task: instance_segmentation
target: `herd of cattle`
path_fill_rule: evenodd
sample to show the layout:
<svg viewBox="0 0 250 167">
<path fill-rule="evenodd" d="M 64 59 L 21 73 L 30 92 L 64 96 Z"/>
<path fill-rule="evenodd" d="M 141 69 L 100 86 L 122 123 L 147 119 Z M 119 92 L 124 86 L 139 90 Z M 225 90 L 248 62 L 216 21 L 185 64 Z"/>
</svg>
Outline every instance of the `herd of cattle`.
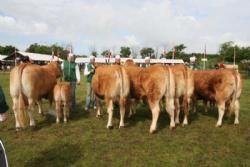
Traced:
<svg viewBox="0 0 250 167">
<path fill-rule="evenodd" d="M 100 100 L 103 98 L 107 107 L 108 117 L 107 129 L 112 127 L 113 107 L 115 101 L 119 102 L 120 110 L 120 127 L 124 127 L 125 110 L 129 109 L 129 116 L 132 116 L 135 112 L 136 103 L 143 99 L 146 99 L 152 113 L 152 122 L 150 128 L 150 133 L 156 132 L 157 122 L 160 112 L 161 104 L 165 104 L 164 106 L 170 117 L 170 128 L 174 128 L 176 124 L 180 123 L 179 117 L 180 109 L 180 104 L 183 104 L 184 114 L 184 118 L 182 125 L 188 125 L 188 117 L 191 103 L 193 105 L 192 110 L 196 111 L 195 105 L 197 100 L 203 100 L 207 105 L 207 102 L 217 105 L 219 114 L 216 126 L 221 126 L 224 113 L 226 109 L 231 113 L 235 114 L 234 124 L 239 124 L 239 110 L 240 106 L 239 101 L 242 89 L 242 82 L 241 77 L 238 71 L 229 69 L 209 70 L 198 70 L 194 71 L 182 64 L 176 65 L 170 65 L 158 64 L 145 68 L 138 67 L 132 60 L 127 60 L 124 65 L 97 65 L 95 71 L 92 82 L 92 88 L 95 95 L 97 107 L 97 116 L 101 116 L 101 111 Z M 11 70 L 10 77 L 10 93 L 13 103 L 13 110 L 15 115 L 16 125 L 16 129 L 27 126 L 27 113 L 30 121 L 29 126 L 35 126 L 35 122 L 32 113 L 37 103 L 39 107 L 39 113 L 42 113 L 40 102 L 42 98 L 49 98 L 52 105 L 53 96 L 56 104 L 57 117 L 56 122 L 59 123 L 60 121 L 61 106 L 64 106 L 64 122 L 66 122 L 69 115 L 71 89 L 67 82 L 57 82 L 58 78 L 61 74 L 61 68 L 59 62 L 53 62 L 47 65 L 41 66 L 33 64 L 22 64 Z"/>
</svg>

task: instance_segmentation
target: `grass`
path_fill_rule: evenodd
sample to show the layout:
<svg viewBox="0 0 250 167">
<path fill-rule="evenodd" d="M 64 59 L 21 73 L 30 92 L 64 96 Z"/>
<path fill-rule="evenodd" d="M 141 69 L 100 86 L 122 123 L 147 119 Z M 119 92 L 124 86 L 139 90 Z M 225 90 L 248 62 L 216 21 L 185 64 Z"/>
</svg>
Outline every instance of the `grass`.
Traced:
<svg viewBox="0 0 250 167">
<path fill-rule="evenodd" d="M 190 125 L 184 128 L 180 126 L 171 131 L 168 127 L 169 123 L 169 118 L 166 112 L 161 112 L 158 124 L 158 130 L 156 134 L 149 134 L 149 128 L 151 121 L 151 114 L 148 108 L 142 105 L 138 106 L 136 115 L 130 119 L 126 119 L 128 126 L 123 129 L 118 129 L 119 121 L 119 115 L 116 108 L 114 119 L 114 129 L 110 130 L 106 129 L 107 117 L 106 113 L 102 118 L 97 119 L 93 110 L 89 112 L 84 112 L 85 92 L 85 83 L 83 79 L 81 85 L 77 87 L 77 111 L 71 113 L 70 123 L 57 125 L 54 118 L 48 115 L 41 116 L 36 112 L 34 113 L 36 120 L 37 128 L 28 128 L 20 132 L 15 132 L 15 124 L 13 112 L 9 111 L 9 117 L 8 121 L 4 123 L 0 123 L 0 135 L 5 145 L 10 166 L 15 167 L 36 167 L 89 166 L 169 166 L 209 166 L 213 167 L 230 166 L 250 166 L 250 105 L 249 101 L 250 89 L 250 80 L 244 80 L 244 87 L 241 100 L 240 121 L 240 126 L 233 126 L 233 117 L 224 117 L 223 126 L 220 128 L 215 128 L 215 124 L 217 119 L 217 112 L 203 113 L 203 106 L 199 106 L 198 113 L 191 113 L 190 118 Z M 9 74 L 0 74 L 0 83 L 4 90 L 9 106 L 13 105 L 9 95 Z M 48 104 L 44 100 L 44 109 L 47 110 Z"/>
</svg>

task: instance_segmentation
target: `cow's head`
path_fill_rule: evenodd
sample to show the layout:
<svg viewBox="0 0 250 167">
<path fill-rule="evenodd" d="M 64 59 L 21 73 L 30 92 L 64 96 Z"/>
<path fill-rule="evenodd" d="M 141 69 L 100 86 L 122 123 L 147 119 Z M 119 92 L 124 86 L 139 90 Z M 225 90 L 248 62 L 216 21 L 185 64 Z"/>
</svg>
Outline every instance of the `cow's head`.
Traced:
<svg viewBox="0 0 250 167">
<path fill-rule="evenodd" d="M 61 63 L 60 61 L 54 61 L 50 63 L 54 66 L 55 70 L 55 73 L 57 78 L 61 77 L 62 74 Z"/>
</svg>

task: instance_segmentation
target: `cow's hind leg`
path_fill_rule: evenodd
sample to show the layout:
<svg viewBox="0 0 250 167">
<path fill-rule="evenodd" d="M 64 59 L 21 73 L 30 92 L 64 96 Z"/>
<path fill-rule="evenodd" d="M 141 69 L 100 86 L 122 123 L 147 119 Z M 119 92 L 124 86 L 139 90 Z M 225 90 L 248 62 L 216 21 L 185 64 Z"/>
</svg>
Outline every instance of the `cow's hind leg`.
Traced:
<svg viewBox="0 0 250 167">
<path fill-rule="evenodd" d="M 111 99 L 107 99 L 106 102 L 108 115 L 108 119 L 107 128 L 110 129 L 114 126 L 112 124 L 113 110 L 113 101 Z"/>
<path fill-rule="evenodd" d="M 168 113 L 170 117 L 170 129 L 173 129 L 175 127 L 174 114 L 174 99 L 172 98 L 166 98 L 166 110 Z"/>
<path fill-rule="evenodd" d="M 225 109 L 225 102 L 221 102 L 219 103 L 218 104 L 218 109 L 219 115 L 218 120 L 216 126 L 216 127 L 220 127 L 222 124 L 222 120 L 224 115 Z"/>
<path fill-rule="evenodd" d="M 184 97 L 184 115 L 185 113 L 184 118 L 182 126 L 183 124 L 183 126 L 188 125 L 188 120 L 189 110 L 190 98 L 188 97 Z"/>
<path fill-rule="evenodd" d="M 101 101 L 98 97 L 94 98 L 96 99 L 96 111 L 97 109 L 96 116 L 97 118 L 101 117 Z M 108 104 L 107 105 L 108 107 Z"/>
<path fill-rule="evenodd" d="M 18 98 L 16 97 L 12 97 L 13 103 L 12 110 L 13 108 L 15 119 L 16 125 L 16 129 L 20 129 L 20 122 L 19 121 L 17 111 L 18 113 Z"/>
<path fill-rule="evenodd" d="M 38 109 L 38 113 L 42 115 L 43 115 L 43 111 L 41 103 L 41 101 L 37 101 Z"/>
<path fill-rule="evenodd" d="M 150 133 L 154 133 L 155 132 L 157 127 L 157 123 L 160 111 L 159 102 L 160 101 L 154 101 L 149 99 L 149 101 L 148 99 L 149 104 L 152 114 L 152 122 L 150 128 Z"/>
<path fill-rule="evenodd" d="M 119 128 L 121 128 L 125 126 L 124 121 L 125 113 L 125 109 L 126 99 L 124 97 L 120 97 L 120 123 Z"/>
<path fill-rule="evenodd" d="M 57 124 L 60 123 L 61 111 L 61 105 L 60 101 L 57 101 L 55 102 L 56 106 L 56 122 Z"/>
<path fill-rule="evenodd" d="M 34 112 L 35 105 L 35 101 L 33 99 L 29 99 L 28 113 L 30 121 L 30 126 L 35 126 L 36 125 L 35 122 L 34 118 L 32 114 L 32 112 Z"/>
<path fill-rule="evenodd" d="M 69 103 L 68 102 L 64 102 L 64 123 L 67 123 L 68 120 L 67 119 L 69 116 Z"/>
<path fill-rule="evenodd" d="M 235 125 L 239 124 L 239 111 L 240 105 L 239 104 L 239 100 L 235 100 L 237 101 L 234 101 L 234 103 L 230 105 L 230 112 L 233 112 L 235 114 L 235 118 L 234 123 Z"/>
<path fill-rule="evenodd" d="M 236 100 L 235 103 L 235 119 L 234 123 L 235 125 L 239 124 L 239 111 L 240 107 L 239 100 Z"/>
<path fill-rule="evenodd" d="M 175 115 L 176 113 L 175 119 L 175 123 L 178 124 L 180 123 L 179 119 L 180 107 L 179 98 L 175 98 L 174 105 L 175 103 Z"/>
</svg>

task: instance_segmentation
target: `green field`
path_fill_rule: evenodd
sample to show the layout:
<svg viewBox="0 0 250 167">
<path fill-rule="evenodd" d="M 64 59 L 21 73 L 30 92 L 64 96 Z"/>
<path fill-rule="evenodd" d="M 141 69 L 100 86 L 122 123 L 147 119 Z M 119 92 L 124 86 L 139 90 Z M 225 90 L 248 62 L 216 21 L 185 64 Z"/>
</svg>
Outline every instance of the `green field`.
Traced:
<svg viewBox="0 0 250 167">
<path fill-rule="evenodd" d="M 190 125 L 186 127 L 177 126 L 172 132 L 168 127 L 169 123 L 169 118 L 166 112 L 161 112 L 158 124 L 158 130 L 156 134 L 149 134 L 149 129 L 151 121 L 151 114 L 148 108 L 142 105 L 138 106 L 136 115 L 130 119 L 126 119 L 127 127 L 122 129 L 118 129 L 119 121 L 119 115 L 116 108 L 114 119 L 114 129 L 110 130 L 106 129 L 107 117 L 106 112 L 101 119 L 96 118 L 93 110 L 89 112 L 84 112 L 85 94 L 85 87 L 83 79 L 81 85 L 77 87 L 77 111 L 71 113 L 70 121 L 66 124 L 62 123 L 58 125 L 55 122 L 55 118 L 49 115 L 41 116 L 36 112 L 34 113 L 37 125 L 37 128 L 28 128 L 20 132 L 16 132 L 13 112 L 10 109 L 9 118 L 6 123 L 0 123 L 0 136 L 5 144 L 10 167 L 39 167 L 88 166 L 96 166 L 100 167 L 109 166 L 171 166 L 209 166 L 213 167 L 230 166 L 234 167 L 239 166 L 250 166 L 250 80 L 244 80 L 244 87 L 241 100 L 240 121 L 240 126 L 233 125 L 233 117 L 224 117 L 223 126 L 220 128 L 215 128 L 217 117 L 217 112 L 203 113 L 203 106 L 199 106 L 198 113 L 191 113 L 189 120 Z M 0 74 L 0 84 L 4 89 L 8 104 L 12 106 L 9 94 L 9 74 Z M 44 101 L 46 112 L 48 104 Z"/>
</svg>

